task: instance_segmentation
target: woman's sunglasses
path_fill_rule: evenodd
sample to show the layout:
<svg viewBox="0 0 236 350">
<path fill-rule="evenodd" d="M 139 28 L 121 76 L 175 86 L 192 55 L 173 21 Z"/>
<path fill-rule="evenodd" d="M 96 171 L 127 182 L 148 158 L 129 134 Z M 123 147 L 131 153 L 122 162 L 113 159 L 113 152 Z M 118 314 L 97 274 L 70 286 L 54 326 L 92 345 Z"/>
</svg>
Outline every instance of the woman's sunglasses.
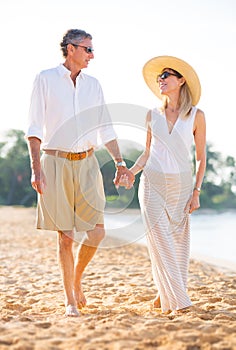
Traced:
<svg viewBox="0 0 236 350">
<path fill-rule="evenodd" d="M 169 73 L 171 72 L 166 71 L 162 73 L 157 76 L 157 83 L 160 79 L 164 80 L 170 76 L 173 75 L 171 76 L 175 76 L 179 78 L 183 77 L 180 75 L 182 74 Z"/>
</svg>

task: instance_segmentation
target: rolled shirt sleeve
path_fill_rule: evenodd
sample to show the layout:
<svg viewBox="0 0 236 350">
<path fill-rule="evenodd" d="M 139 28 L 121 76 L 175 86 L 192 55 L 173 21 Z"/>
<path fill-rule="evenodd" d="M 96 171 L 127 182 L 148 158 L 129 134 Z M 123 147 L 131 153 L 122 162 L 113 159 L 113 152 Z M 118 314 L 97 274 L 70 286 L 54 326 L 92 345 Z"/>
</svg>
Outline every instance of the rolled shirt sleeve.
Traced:
<svg viewBox="0 0 236 350">
<path fill-rule="evenodd" d="M 113 127 L 112 120 L 107 106 L 104 99 L 102 88 L 100 86 L 100 101 L 99 120 L 100 129 L 98 130 L 99 134 L 98 136 L 101 141 L 102 144 L 105 144 L 112 140 L 117 139 L 117 135 Z"/>
<path fill-rule="evenodd" d="M 28 123 L 28 127 L 26 131 L 25 136 L 26 138 L 31 137 L 36 137 L 40 139 L 41 140 L 43 140 L 44 116 L 45 118 L 45 88 L 42 80 L 43 80 L 41 76 L 37 75 L 34 81 L 33 86 L 31 97 L 31 101 L 29 109 Z"/>
</svg>

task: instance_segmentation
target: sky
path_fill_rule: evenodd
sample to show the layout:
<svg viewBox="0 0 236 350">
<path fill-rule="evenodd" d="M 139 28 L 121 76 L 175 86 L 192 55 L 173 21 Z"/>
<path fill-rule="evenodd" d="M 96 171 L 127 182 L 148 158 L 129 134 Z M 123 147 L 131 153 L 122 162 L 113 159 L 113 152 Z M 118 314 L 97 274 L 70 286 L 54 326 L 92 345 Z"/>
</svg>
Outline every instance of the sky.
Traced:
<svg viewBox="0 0 236 350">
<path fill-rule="evenodd" d="M 117 1 L 107 0 L 62 0 L 0 0 L 0 39 L 2 44 L 1 65 L 1 117 L 0 138 L 9 129 L 25 129 L 27 120 L 32 84 L 37 73 L 44 69 L 54 67 L 63 62 L 59 44 L 64 34 L 68 29 L 75 28 L 83 29 L 92 34 L 95 57 L 84 72 L 94 76 L 101 82 L 107 104 L 130 104 L 150 109 L 160 103 L 145 83 L 142 74 L 143 65 L 154 56 L 169 55 L 179 57 L 191 64 L 198 73 L 202 87 L 202 94 L 198 107 L 205 112 L 207 125 L 207 141 L 213 144 L 213 149 L 225 155 L 236 156 L 236 107 L 236 4 L 235 0 L 121 0 Z M 128 123 L 135 123 L 135 114 L 124 116 Z M 138 132 L 129 132 L 134 139 L 139 139 Z"/>
</svg>

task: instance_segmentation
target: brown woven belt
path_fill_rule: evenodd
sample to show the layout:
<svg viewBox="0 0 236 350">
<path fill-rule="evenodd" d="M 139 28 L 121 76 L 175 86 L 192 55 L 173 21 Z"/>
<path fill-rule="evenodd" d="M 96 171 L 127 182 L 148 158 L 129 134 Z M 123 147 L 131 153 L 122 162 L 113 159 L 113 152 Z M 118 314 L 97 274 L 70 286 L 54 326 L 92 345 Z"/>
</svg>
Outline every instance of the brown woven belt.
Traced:
<svg viewBox="0 0 236 350">
<path fill-rule="evenodd" d="M 85 159 L 85 158 L 91 156 L 94 150 L 93 148 L 92 148 L 88 150 L 83 152 L 75 153 L 61 151 L 55 150 L 44 150 L 45 154 L 46 154 L 59 157 L 61 158 L 65 158 L 69 160 L 74 161 Z"/>
</svg>

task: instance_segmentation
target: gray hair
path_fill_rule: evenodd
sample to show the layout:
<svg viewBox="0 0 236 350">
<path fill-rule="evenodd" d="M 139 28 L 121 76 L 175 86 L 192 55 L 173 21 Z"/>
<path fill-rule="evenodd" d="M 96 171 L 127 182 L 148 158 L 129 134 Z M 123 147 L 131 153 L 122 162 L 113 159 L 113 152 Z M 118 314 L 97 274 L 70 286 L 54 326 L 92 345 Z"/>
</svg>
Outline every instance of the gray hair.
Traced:
<svg viewBox="0 0 236 350">
<path fill-rule="evenodd" d="M 78 29 L 69 29 L 64 35 L 61 43 L 60 44 L 61 49 L 64 57 L 66 58 L 68 54 L 67 47 L 68 44 L 77 45 L 85 39 L 88 38 L 91 40 L 92 40 L 92 36 L 88 33 L 86 31 Z"/>
</svg>

